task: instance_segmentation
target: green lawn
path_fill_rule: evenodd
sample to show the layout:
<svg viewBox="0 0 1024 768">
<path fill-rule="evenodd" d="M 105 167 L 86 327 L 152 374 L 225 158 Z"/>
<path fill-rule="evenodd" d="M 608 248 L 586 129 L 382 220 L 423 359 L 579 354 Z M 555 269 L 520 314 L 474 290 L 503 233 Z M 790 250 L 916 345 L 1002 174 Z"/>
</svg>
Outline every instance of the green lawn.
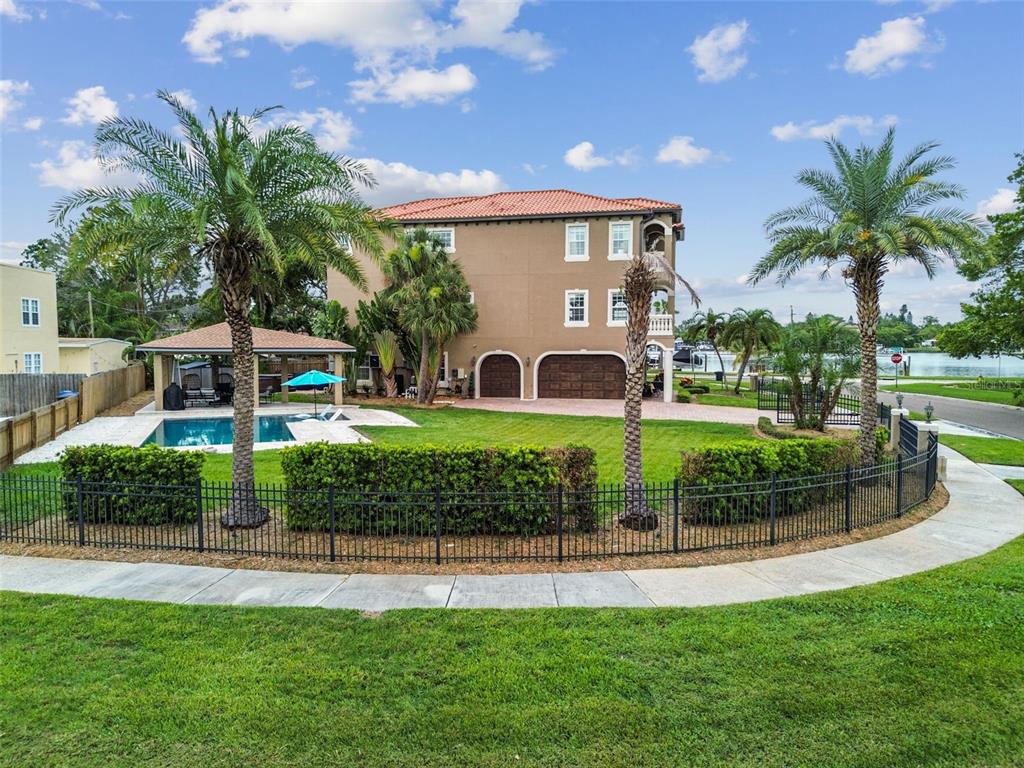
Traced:
<svg viewBox="0 0 1024 768">
<path fill-rule="evenodd" d="M 1010 479 L 1005 481 L 1017 490 L 1024 496 L 1024 479 Z"/>
<path fill-rule="evenodd" d="M 724 390 L 719 386 L 712 386 L 711 392 L 697 395 L 695 401 L 702 405 L 708 405 L 742 407 L 756 409 L 758 402 L 757 393 L 749 389 L 742 388 L 738 396 L 734 394 L 731 387 Z"/>
<path fill-rule="evenodd" d="M 481 445 L 506 445 L 527 444 L 554 446 L 576 443 L 587 445 L 597 452 L 599 479 L 601 483 L 622 481 L 622 420 L 618 418 L 566 416 L 538 414 L 513 414 L 457 408 L 430 410 L 394 408 L 399 413 L 422 425 L 417 429 L 386 427 L 360 427 L 362 431 L 375 442 L 412 445 L 455 443 L 469 443 Z M 677 474 L 680 450 L 724 444 L 738 438 L 753 437 L 751 428 L 745 426 L 697 422 L 648 420 L 643 423 L 643 442 L 645 474 L 652 481 L 669 481 Z"/>
<path fill-rule="evenodd" d="M 940 434 L 939 438 L 941 443 L 962 454 L 972 461 L 979 463 L 1024 466 L 1024 441 L 1005 438 L 994 438 Z"/>
<path fill-rule="evenodd" d="M 407 445 L 461 443 L 484 445 L 505 445 L 528 444 L 546 446 L 560 446 L 572 442 L 588 445 L 596 450 L 600 483 L 617 483 L 622 481 L 622 420 L 614 418 L 502 413 L 478 410 L 448 408 L 433 410 L 397 407 L 390 409 L 422 425 L 417 429 L 398 427 L 365 427 L 360 429 L 375 442 Z M 678 421 L 644 421 L 643 440 L 645 471 L 650 481 L 669 482 L 678 470 L 680 450 L 723 444 L 735 439 L 753 436 L 750 426 Z M 267 450 L 254 453 L 257 481 L 267 483 L 283 483 L 279 450 Z M 231 454 L 209 454 L 204 465 L 204 477 L 211 481 L 229 481 L 231 476 Z M 17 465 L 10 471 L 14 474 L 56 475 L 59 471 L 55 463 Z"/>
<path fill-rule="evenodd" d="M 1008 390 L 992 390 L 974 389 L 955 384 L 923 383 L 908 383 L 899 385 L 899 391 L 903 392 L 946 397 L 984 402 L 1013 405 L 1012 393 Z M 882 388 L 887 391 L 895 392 L 896 388 L 893 384 Z"/>
<path fill-rule="evenodd" d="M 156 766 L 349 766 L 623 767 L 697 766 L 845 768 L 1021 765 L 1024 737 L 1024 538 L 980 558 L 888 583 L 792 599 L 707 609 L 475 611 L 405 611 L 374 617 L 315 609 L 255 609 L 167 605 L 0 593 L 0 765 L 22 768 Z"/>
</svg>

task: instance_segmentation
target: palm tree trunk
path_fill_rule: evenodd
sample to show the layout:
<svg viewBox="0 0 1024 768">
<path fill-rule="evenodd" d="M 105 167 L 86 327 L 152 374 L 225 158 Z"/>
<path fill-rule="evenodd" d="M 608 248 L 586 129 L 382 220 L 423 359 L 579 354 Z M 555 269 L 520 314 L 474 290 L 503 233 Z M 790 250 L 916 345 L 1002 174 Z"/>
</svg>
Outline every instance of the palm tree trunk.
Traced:
<svg viewBox="0 0 1024 768">
<path fill-rule="evenodd" d="M 744 350 L 741 359 L 736 382 L 734 389 L 734 394 L 738 396 L 739 395 L 744 373 L 748 363 L 749 358 L 752 354 L 752 350 Z"/>
<path fill-rule="evenodd" d="M 720 370 L 722 374 L 722 390 L 726 389 L 727 386 L 723 359 L 719 350 L 716 343 L 712 341 L 712 345 L 720 364 Z"/>
<path fill-rule="evenodd" d="M 221 287 L 223 305 L 231 335 L 235 387 L 233 397 L 232 502 L 221 516 L 221 523 L 228 527 L 257 527 L 268 519 L 269 511 L 259 506 L 255 492 L 253 456 L 255 390 L 254 379 L 256 361 L 253 354 L 252 328 L 249 317 L 249 292 L 247 271 L 238 265 L 245 258 L 227 258 L 218 259 L 218 281 Z"/>
<path fill-rule="evenodd" d="M 421 331 L 420 346 L 420 357 L 419 370 L 417 380 L 417 403 L 422 404 L 426 402 L 429 386 L 429 339 L 426 330 Z"/>
<path fill-rule="evenodd" d="M 624 290 L 628 311 L 626 327 L 626 377 L 624 397 L 624 447 L 625 507 L 620 517 L 620 525 L 635 530 L 652 530 L 658 527 L 657 513 L 646 505 L 643 481 L 641 432 L 643 390 L 646 371 L 646 346 L 652 293 L 655 287 L 653 270 L 642 257 L 635 257 L 627 268 L 624 277 Z"/>
<path fill-rule="evenodd" d="M 395 370 L 393 367 L 390 371 L 381 373 L 384 380 L 385 390 L 387 398 L 395 398 L 398 396 L 397 381 L 395 375 Z"/>
<path fill-rule="evenodd" d="M 856 298 L 860 339 L 861 366 L 860 401 L 860 428 L 858 440 L 862 466 L 869 466 L 876 461 L 876 440 L 875 435 L 878 423 L 877 402 L 877 361 L 876 357 L 877 329 L 880 313 L 878 278 L 874 275 L 869 275 L 854 281 L 854 290 Z"/>
</svg>

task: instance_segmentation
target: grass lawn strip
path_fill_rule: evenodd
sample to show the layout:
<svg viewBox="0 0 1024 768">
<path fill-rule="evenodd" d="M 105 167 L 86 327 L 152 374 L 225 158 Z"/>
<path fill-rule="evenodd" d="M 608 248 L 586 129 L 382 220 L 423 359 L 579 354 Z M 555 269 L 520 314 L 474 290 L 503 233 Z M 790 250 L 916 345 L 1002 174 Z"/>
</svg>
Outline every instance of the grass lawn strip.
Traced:
<svg viewBox="0 0 1024 768">
<path fill-rule="evenodd" d="M 313 609 L 245 609 L 151 604 L 0 593 L 4 622 L 0 640 L 0 764 L 31 768 L 58 765 L 103 768 L 180 765 L 227 766 L 629 766 L 844 766 L 1018 765 L 1024 745 L 1024 538 L 982 557 L 892 582 L 799 598 L 706 609 L 401 612 L 373 616 Z"/>
<path fill-rule="evenodd" d="M 899 392 L 945 397 L 982 402 L 1010 405 L 1014 405 L 1011 390 L 995 390 L 975 389 L 955 384 L 923 383 L 899 384 Z M 898 391 L 894 385 L 882 387 L 883 390 L 893 392 Z"/>
<path fill-rule="evenodd" d="M 939 439 L 941 443 L 962 454 L 972 461 L 978 463 L 1018 466 L 1024 466 L 1024 441 L 1007 438 L 995 438 L 940 434 Z"/>
</svg>

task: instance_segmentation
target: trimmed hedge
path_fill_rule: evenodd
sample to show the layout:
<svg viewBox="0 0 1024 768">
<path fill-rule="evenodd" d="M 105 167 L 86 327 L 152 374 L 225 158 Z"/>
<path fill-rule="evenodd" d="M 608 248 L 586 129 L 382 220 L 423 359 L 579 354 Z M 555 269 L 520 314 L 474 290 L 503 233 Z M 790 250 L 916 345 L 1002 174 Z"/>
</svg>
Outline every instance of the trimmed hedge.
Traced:
<svg viewBox="0 0 1024 768">
<path fill-rule="evenodd" d="M 689 394 L 685 392 L 678 392 L 676 395 L 676 402 L 681 403 L 691 403 L 691 398 Z"/>
<path fill-rule="evenodd" d="M 696 394 L 708 394 L 710 391 L 710 386 L 702 384 L 699 385 L 695 384 L 684 387 L 691 395 Z"/>
<path fill-rule="evenodd" d="M 781 429 L 767 417 L 763 416 L 758 419 L 757 426 L 759 430 L 766 436 L 773 439 L 783 440 L 806 439 L 790 431 Z M 886 452 L 890 435 L 889 428 L 882 426 L 877 426 L 875 436 L 876 453 L 878 457 L 882 457 Z"/>
<path fill-rule="evenodd" d="M 59 462 L 63 479 L 68 482 L 84 481 L 83 510 L 85 521 L 90 523 L 155 525 L 169 523 L 189 523 L 197 520 L 196 485 L 200 480 L 205 455 L 200 452 L 174 450 L 151 445 L 140 447 L 105 445 L 67 447 Z M 65 512 L 69 520 L 77 520 L 77 490 L 65 494 Z"/>
<path fill-rule="evenodd" d="M 432 535 L 436 529 L 436 490 L 441 490 L 441 533 L 457 535 L 494 534 L 536 535 L 553 531 L 556 517 L 555 493 L 560 482 L 566 490 L 563 525 L 586 529 L 594 527 L 595 451 L 582 446 L 548 449 L 539 447 L 413 446 L 311 443 L 282 450 L 282 467 L 290 497 L 284 519 L 290 528 L 305 530 L 329 529 L 329 488 L 334 488 L 335 530 L 341 532 L 376 535 Z"/>
<path fill-rule="evenodd" d="M 767 482 L 775 475 L 781 480 L 836 472 L 857 461 L 857 447 L 854 442 L 825 439 L 798 439 L 776 441 L 743 440 L 694 452 L 683 451 L 679 475 L 680 483 L 689 489 L 684 498 L 684 508 L 689 520 L 712 524 L 747 522 L 767 518 L 770 512 Z M 778 515 L 801 513 L 814 503 L 828 496 L 829 490 L 826 484 L 818 489 L 787 489 L 775 510 Z M 736 484 L 759 484 L 761 487 L 727 487 Z"/>
</svg>

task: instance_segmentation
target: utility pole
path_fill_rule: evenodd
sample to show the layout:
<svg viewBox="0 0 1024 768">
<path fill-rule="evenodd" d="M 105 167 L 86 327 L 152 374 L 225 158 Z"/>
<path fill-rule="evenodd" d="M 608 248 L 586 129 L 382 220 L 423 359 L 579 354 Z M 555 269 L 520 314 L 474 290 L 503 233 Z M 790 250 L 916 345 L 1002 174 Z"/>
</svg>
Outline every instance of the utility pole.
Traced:
<svg viewBox="0 0 1024 768">
<path fill-rule="evenodd" d="M 792 304 L 790 306 L 790 325 L 791 327 L 794 323 L 794 308 Z"/>
<path fill-rule="evenodd" d="M 87 292 L 90 337 L 95 339 L 94 316 L 93 311 L 92 296 L 91 290 Z"/>
</svg>

